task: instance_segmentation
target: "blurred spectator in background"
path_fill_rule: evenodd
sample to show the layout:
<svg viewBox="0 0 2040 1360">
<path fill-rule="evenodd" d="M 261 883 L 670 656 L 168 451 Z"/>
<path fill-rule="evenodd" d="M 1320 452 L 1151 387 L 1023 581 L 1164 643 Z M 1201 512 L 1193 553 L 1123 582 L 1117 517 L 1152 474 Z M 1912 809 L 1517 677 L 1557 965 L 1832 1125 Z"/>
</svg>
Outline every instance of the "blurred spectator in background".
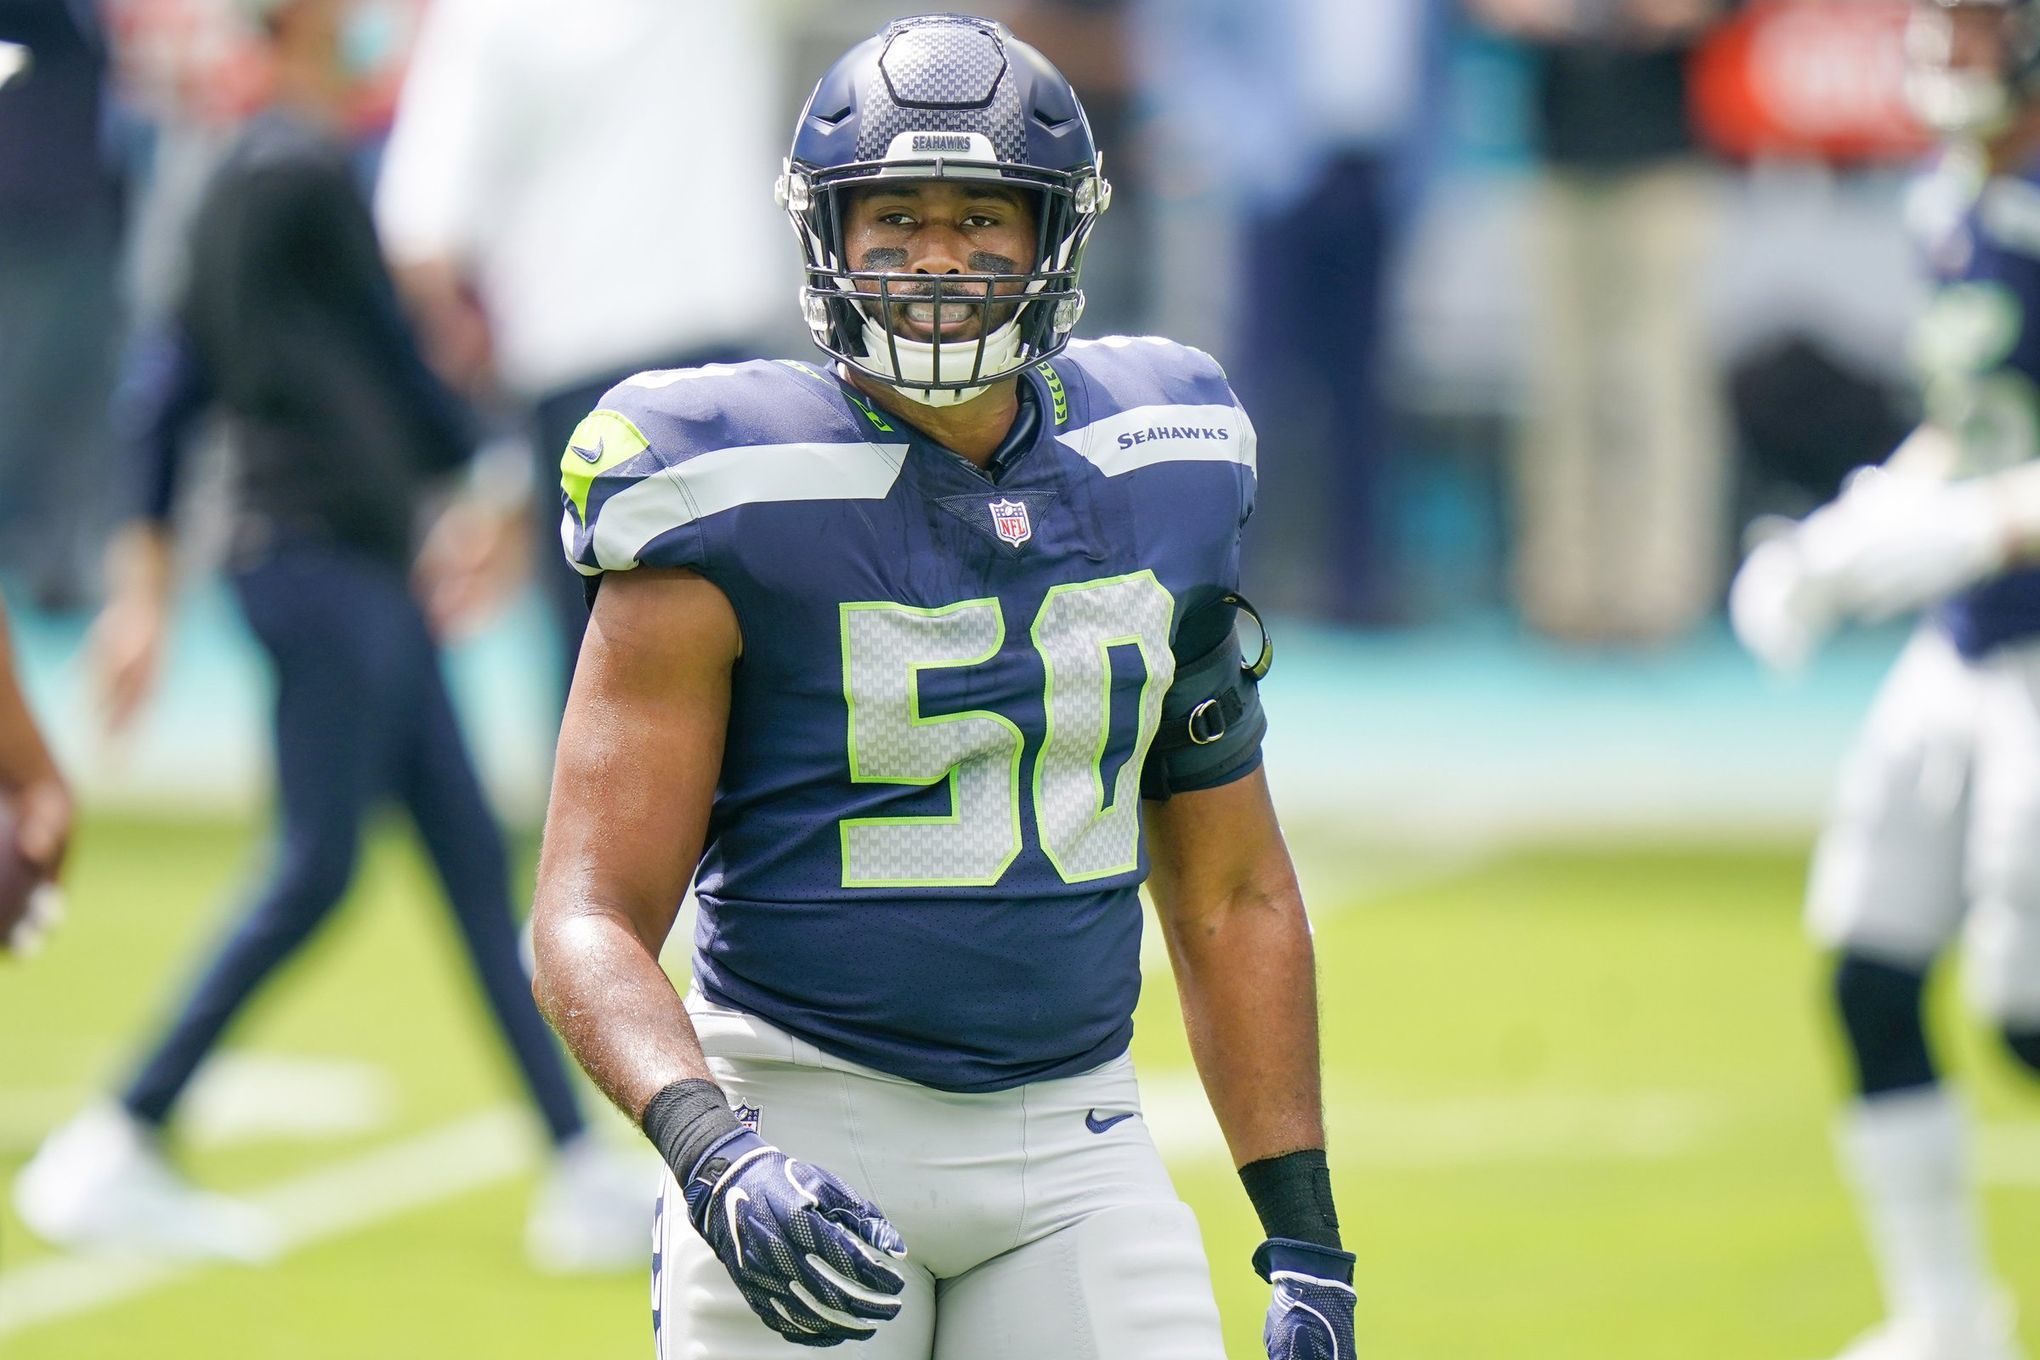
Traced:
<svg viewBox="0 0 2040 1360">
<path fill-rule="evenodd" d="M 1152 257 L 1153 204 L 1145 158 L 1139 154 L 1134 129 L 1137 99 L 1130 20 L 1135 0 L 1024 0 L 1016 4 L 985 3 L 974 12 L 1005 21 L 1014 34 L 1042 51 L 1082 95 L 1096 145 L 1115 148 L 1105 170 L 1115 189 L 1112 231 L 1100 234 L 1087 246 L 1083 272 L 1086 303 L 1081 330 L 1090 335 L 1158 333 L 1151 293 L 1157 282 Z"/>
<path fill-rule="evenodd" d="M 1383 377 L 1391 262 L 1414 199 L 1411 153 L 1439 92 L 1431 39 L 1441 10 L 1438 0 L 1188 0 L 1144 0 L 1141 35 L 1147 96 L 1167 156 L 1202 167 L 1222 185 L 1238 222 L 1238 288 L 1223 358 L 1256 423 L 1275 472 L 1262 481 L 1246 574 L 1257 600 L 1273 607 L 1359 622 L 1392 620 L 1399 611 L 1387 484 L 1390 427 Z"/>
<path fill-rule="evenodd" d="M 94 0 L 0 0 L 0 567 L 24 572 L 39 603 L 76 606 L 90 598 L 106 520 L 107 435 L 104 427 L 118 314 L 116 284 L 121 196 L 107 141 L 107 56 Z"/>
<path fill-rule="evenodd" d="M 784 296 L 773 281 L 794 247 L 772 202 L 773 173 L 784 153 L 779 49 L 760 5 L 701 7 L 651 0 L 434 0 L 413 56 L 375 200 L 384 245 L 423 324 L 429 352 L 444 375 L 478 395 L 498 386 L 528 412 L 537 470 L 520 478 L 531 511 L 516 524 L 537 542 L 536 572 L 557 621 L 569 677 L 587 615 L 582 585 L 559 553 L 558 464 L 574 427 L 610 387 L 635 372 L 762 356 Z M 500 551 L 456 580 L 517 580 Z"/>
<path fill-rule="evenodd" d="M 1687 107 L 1687 54 L 1729 0 L 1474 0 L 1486 20 L 1534 48 L 1539 149 L 1544 167 L 1535 237 L 1538 300 L 1528 353 L 1528 409 L 1514 478 L 1518 521 L 1517 590 L 1532 623 L 1554 636 L 1581 642 L 1657 642 L 1681 636 L 1717 604 L 1725 566 L 1730 449 L 1720 383 L 1704 335 L 1699 274 L 1715 238 L 1721 210 L 1717 178 L 1696 149 Z"/>
<path fill-rule="evenodd" d="M 8 619 L 4 604 L 0 602 L 0 815 L 0 823 L 12 844 L 0 843 L 0 854 L 27 866 L 31 877 L 52 885 L 60 872 L 71 831 L 72 806 L 68 788 L 32 718 L 13 672 Z M 45 894 L 40 901 L 30 896 L 25 917 L 12 914 L 13 902 L 0 902 L 0 955 L 30 949 L 41 931 L 53 924 L 51 898 Z M 0 862 L 0 892 L 5 892 L 14 865 Z"/>
<path fill-rule="evenodd" d="M 463 417 L 414 351 L 339 129 L 371 10 L 350 0 L 250 0 L 270 39 L 274 102 L 246 125 L 206 190 L 191 228 L 184 300 L 133 385 L 143 518 L 114 545 L 110 600 L 93 636 L 116 727 L 125 723 L 152 688 L 172 594 L 170 516 L 184 440 L 198 416 L 217 405 L 228 418 L 233 507 L 229 571 L 243 614 L 274 668 L 276 779 L 283 817 L 274 868 L 255 902 L 226 938 L 116 1103 L 90 1110 L 52 1135 L 15 1184 L 22 1219 L 50 1240 L 190 1255 L 261 1259 L 277 1246 L 273 1228 L 246 1206 L 190 1190 L 169 1168 L 158 1147 L 160 1132 L 198 1065 L 261 986 L 313 936 L 349 887 L 365 817 L 392 794 L 418 825 L 495 1018 L 545 1119 L 557 1156 L 531 1219 L 530 1253 L 549 1269 L 604 1268 L 636 1264 L 650 1219 L 650 1184 L 636 1185 L 594 1142 L 518 959 L 504 844 L 470 762 L 442 677 L 436 647 L 408 580 L 415 508 L 434 480 L 462 465 L 472 444 Z"/>
</svg>

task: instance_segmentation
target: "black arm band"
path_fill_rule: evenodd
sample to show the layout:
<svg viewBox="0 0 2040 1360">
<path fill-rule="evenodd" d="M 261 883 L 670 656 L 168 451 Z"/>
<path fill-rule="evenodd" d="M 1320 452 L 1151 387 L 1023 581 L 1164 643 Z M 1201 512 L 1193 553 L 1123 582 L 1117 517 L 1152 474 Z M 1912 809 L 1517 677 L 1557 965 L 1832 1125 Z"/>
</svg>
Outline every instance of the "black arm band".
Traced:
<svg viewBox="0 0 2040 1360">
<path fill-rule="evenodd" d="M 1325 1152 L 1321 1149 L 1309 1149 L 1251 1162 L 1238 1173 L 1268 1237 L 1290 1239 L 1338 1250 L 1342 1246 Z"/>
<path fill-rule="evenodd" d="M 683 1184 L 697 1164 L 712 1148 L 743 1127 L 732 1113 L 721 1089 L 706 1079 L 685 1079 L 673 1082 L 658 1092 L 646 1107 L 640 1126 Z"/>
<path fill-rule="evenodd" d="M 1163 701 L 1161 720 L 1142 771 L 1140 795 L 1147 800 L 1165 800 L 1174 794 L 1216 787 L 1243 776 L 1259 765 L 1261 741 L 1267 726 L 1257 689 L 1272 663 L 1272 643 L 1252 604 L 1235 593 L 1227 593 L 1189 615 L 1178 633 L 1176 646 L 1201 646 L 1216 625 L 1222 631 L 1207 648 L 1189 659 L 1178 656 L 1174 679 Z M 1262 635 L 1259 655 L 1251 663 L 1244 660 L 1235 627 L 1237 613 L 1253 618 Z"/>
</svg>

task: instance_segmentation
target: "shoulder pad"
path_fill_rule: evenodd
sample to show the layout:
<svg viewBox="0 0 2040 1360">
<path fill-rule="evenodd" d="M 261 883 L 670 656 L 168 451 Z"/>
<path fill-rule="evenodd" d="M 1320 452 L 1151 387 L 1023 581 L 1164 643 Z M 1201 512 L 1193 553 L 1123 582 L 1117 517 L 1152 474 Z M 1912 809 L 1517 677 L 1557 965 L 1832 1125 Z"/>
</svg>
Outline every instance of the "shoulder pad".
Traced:
<svg viewBox="0 0 2040 1360">
<path fill-rule="evenodd" d="M 1253 473 L 1258 463 L 1255 431 L 1216 361 L 1200 350 L 1155 337 L 1114 337 L 1073 344 L 1067 351 L 1084 380 L 1087 398 L 1081 426 L 1058 432 L 1058 436 L 1109 477 L 1165 462 L 1212 462 L 1236 464 Z"/>
<path fill-rule="evenodd" d="M 1186 403 L 1232 403 L 1234 399 L 1225 374 L 1218 362 L 1204 351 L 1157 336 L 1115 336 L 1072 342 L 1064 352 L 1091 383 L 1122 401 L 1170 401 Z"/>
<path fill-rule="evenodd" d="M 836 384 L 802 364 L 757 362 L 641 373 L 613 387 L 572 435 L 560 461 L 565 507 L 562 541 L 575 568 L 587 573 L 649 565 L 701 567 L 699 535 L 676 532 L 743 505 L 776 501 L 883 497 L 897 478 L 905 446 L 873 445 L 837 400 Z"/>
</svg>

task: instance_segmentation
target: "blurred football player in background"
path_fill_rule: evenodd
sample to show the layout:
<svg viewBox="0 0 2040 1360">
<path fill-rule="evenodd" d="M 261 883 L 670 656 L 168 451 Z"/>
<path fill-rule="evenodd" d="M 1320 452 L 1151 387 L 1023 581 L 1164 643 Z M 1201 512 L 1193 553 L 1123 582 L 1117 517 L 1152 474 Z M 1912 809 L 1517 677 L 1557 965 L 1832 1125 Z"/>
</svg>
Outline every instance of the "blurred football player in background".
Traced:
<svg viewBox="0 0 2040 1360">
<path fill-rule="evenodd" d="M 1252 1260 L 1274 1291 L 1264 1331 L 1268 1356 L 1353 1360 L 1353 1256 L 1341 1250 L 1324 1148 L 1311 936 L 1261 768 L 1260 663 L 1243 663 L 1235 627 L 1240 534 L 1255 496 L 1255 433 L 1213 360 L 1165 339 L 1069 340 L 1083 308 L 1077 267 L 1110 193 L 1078 95 L 1038 52 L 986 20 L 942 14 L 898 21 L 840 58 L 809 97 L 778 189 L 806 257 L 801 313 L 829 366 L 768 362 L 642 374 L 613 389 L 574 434 L 562 458 L 571 558 L 599 587 L 561 737 L 535 913 L 538 995 L 577 1057 L 660 1149 L 670 1169 L 654 1262 L 656 1344 L 665 1360 L 753 1360 L 854 1339 L 872 1360 L 1221 1359 L 1219 1321 L 1197 1223 L 1175 1192 L 1143 1120 L 1128 1048 L 1140 978 L 1141 882 L 1152 886 L 1199 1071 L 1267 1238 Z M 677 996 L 657 957 L 699 866 L 693 993 Z"/>
<path fill-rule="evenodd" d="M 13 670 L 7 611 L 0 601 L 0 831 L 6 834 L 0 842 L 0 954 L 24 952 L 34 947 L 42 933 L 55 924 L 56 900 L 53 887 L 61 870 L 71 830 L 72 808 L 67 786 L 35 724 Z"/>
<path fill-rule="evenodd" d="M 405 327 L 339 127 L 364 44 L 355 0 L 251 0 L 271 47 L 274 102 L 245 126 L 206 191 L 190 231 L 185 297 L 131 381 L 141 515 L 112 548 L 110 598 L 92 640 L 114 727 L 126 725 L 155 685 L 174 584 L 171 515 L 188 435 L 215 408 L 227 415 L 232 506 L 228 571 L 245 619 L 273 667 L 275 759 L 282 818 L 274 868 L 116 1101 L 89 1111 L 52 1135 L 16 1181 L 16 1203 L 27 1224 L 58 1243 L 254 1260 L 274 1252 L 277 1234 L 247 1206 L 193 1191 L 167 1165 L 159 1136 L 196 1069 L 258 990 L 306 944 L 349 888 L 366 817 L 386 798 L 399 800 L 421 833 L 498 1026 L 511 1047 L 557 1152 L 529 1224 L 534 1261 L 557 1270 L 613 1267 L 638 1258 L 653 1194 L 587 1131 L 567 1069 L 533 1004 L 517 948 L 504 843 L 470 761 L 409 574 L 416 511 L 431 485 L 464 465 L 473 443 L 463 415 L 425 368 Z"/>
<path fill-rule="evenodd" d="M 1925 421 L 1883 466 L 1859 472 L 1832 503 L 1759 543 L 1735 581 L 1730 604 L 1738 635 L 1766 663 L 1793 670 L 1839 622 L 1932 609 L 1889 676 L 1850 760 L 1815 859 L 1808 899 L 1811 929 L 1836 955 L 1834 996 L 1857 1082 L 1840 1137 L 1885 1291 L 1889 1320 L 1847 1352 L 1848 1360 L 1997 1360 L 2016 1355 L 2009 1304 L 1993 1281 L 1975 1211 L 1960 1106 L 1944 1087 L 1924 1025 L 1922 999 L 1929 970 L 1961 933 L 1970 997 L 2022 1064 L 2040 1073 L 2040 569 L 2040 314 L 2040 4 L 2032 0 L 1921 0 L 1908 30 L 1909 92 L 1922 118 L 1950 137 L 1943 159 L 1912 204 L 1938 287 L 1915 346 L 1924 368 Z"/>
</svg>

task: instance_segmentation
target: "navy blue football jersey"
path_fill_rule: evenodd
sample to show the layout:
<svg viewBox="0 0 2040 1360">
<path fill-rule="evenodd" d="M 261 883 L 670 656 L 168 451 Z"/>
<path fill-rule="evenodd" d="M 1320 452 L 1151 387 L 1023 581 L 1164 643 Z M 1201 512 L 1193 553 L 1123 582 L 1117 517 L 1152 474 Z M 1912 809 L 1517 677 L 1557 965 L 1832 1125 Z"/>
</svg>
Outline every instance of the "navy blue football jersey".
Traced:
<svg viewBox="0 0 2040 1360">
<path fill-rule="evenodd" d="M 1915 339 L 1915 356 L 1922 369 L 1926 418 L 1956 435 L 1962 458 L 1961 477 L 1986 475 L 2040 456 L 2040 186 L 2029 176 L 1999 176 L 1980 181 L 1976 168 L 1953 156 L 1923 197 L 1926 211 L 1940 220 L 1923 223 L 1936 287 Z M 1998 576 L 1941 604 L 1935 615 L 1963 656 L 1973 659 L 2007 643 L 2040 633 L 2040 570 L 2021 569 Z"/>
<path fill-rule="evenodd" d="M 1166 340 L 1117 338 L 1077 344 L 1022 377 L 1039 417 L 1037 434 L 990 475 L 877 408 L 831 373 L 799 362 L 761 362 L 641 374 L 610 391 L 563 455 L 566 551 L 587 574 L 646 566 L 691 568 L 731 600 L 742 631 L 724 760 L 697 882 L 696 980 L 710 998 L 758 1015 L 836 1055 L 926 1085 L 958 1091 L 994 1090 L 1089 1069 L 1126 1049 L 1139 987 L 1140 772 L 1176 668 L 1173 647 L 1184 619 L 1234 587 L 1255 478 L 1255 434 L 1215 362 Z"/>
</svg>

